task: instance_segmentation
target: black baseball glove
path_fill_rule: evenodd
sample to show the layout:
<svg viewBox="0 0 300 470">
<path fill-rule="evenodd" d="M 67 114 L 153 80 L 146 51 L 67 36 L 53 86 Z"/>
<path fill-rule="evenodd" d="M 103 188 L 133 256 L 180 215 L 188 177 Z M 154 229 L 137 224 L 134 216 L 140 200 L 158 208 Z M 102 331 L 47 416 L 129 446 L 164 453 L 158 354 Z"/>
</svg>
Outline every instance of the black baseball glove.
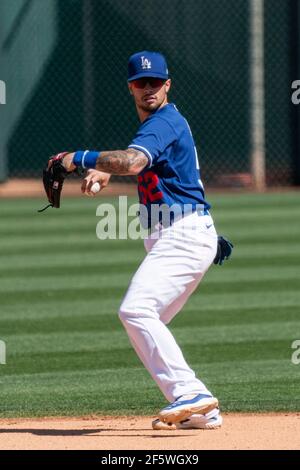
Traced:
<svg viewBox="0 0 300 470">
<path fill-rule="evenodd" d="M 227 240 L 226 238 L 222 236 L 218 236 L 218 241 L 217 252 L 214 260 L 214 264 L 222 265 L 225 259 L 227 260 L 230 257 L 234 246 L 231 241 Z"/>
<path fill-rule="evenodd" d="M 43 183 L 44 187 L 49 203 L 46 207 L 38 211 L 39 213 L 50 207 L 60 208 L 60 202 L 61 192 L 63 187 L 64 181 L 68 173 L 64 167 L 62 163 L 62 158 L 69 152 L 64 152 L 56 155 L 50 158 L 48 162 L 47 166 L 43 171 Z"/>
</svg>

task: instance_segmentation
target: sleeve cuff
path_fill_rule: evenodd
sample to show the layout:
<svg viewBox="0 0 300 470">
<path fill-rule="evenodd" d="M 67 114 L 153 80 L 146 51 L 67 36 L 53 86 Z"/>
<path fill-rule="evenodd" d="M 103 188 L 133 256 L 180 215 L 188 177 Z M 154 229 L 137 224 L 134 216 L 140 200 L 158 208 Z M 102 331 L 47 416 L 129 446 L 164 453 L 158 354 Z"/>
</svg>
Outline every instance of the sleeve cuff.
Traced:
<svg viewBox="0 0 300 470">
<path fill-rule="evenodd" d="M 139 145 L 133 144 L 131 145 L 129 145 L 128 148 L 134 148 L 141 151 L 145 154 L 148 159 L 148 167 L 151 167 L 153 159 L 151 153 L 144 147 Z"/>
</svg>

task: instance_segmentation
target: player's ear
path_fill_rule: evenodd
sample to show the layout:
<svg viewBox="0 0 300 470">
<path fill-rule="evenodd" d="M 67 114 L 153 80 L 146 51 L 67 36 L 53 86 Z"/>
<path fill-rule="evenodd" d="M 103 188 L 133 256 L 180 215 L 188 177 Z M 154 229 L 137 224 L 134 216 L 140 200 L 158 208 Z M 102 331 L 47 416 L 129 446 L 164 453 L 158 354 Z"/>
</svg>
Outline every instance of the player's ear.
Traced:
<svg viewBox="0 0 300 470">
<path fill-rule="evenodd" d="M 166 93 L 168 93 L 171 87 L 171 79 L 167 79 L 169 80 L 166 80 L 165 84 L 166 88 Z"/>
<path fill-rule="evenodd" d="M 132 86 L 130 82 L 128 82 L 128 86 L 129 92 L 132 96 L 133 95 L 132 90 Z"/>
</svg>

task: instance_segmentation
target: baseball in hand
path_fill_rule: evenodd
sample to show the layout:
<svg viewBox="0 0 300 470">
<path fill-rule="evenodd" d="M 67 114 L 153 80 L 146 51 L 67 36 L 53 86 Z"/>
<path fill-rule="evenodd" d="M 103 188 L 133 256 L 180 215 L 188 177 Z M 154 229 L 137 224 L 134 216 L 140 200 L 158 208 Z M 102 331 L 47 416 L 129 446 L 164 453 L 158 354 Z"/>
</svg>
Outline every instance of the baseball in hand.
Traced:
<svg viewBox="0 0 300 470">
<path fill-rule="evenodd" d="M 99 182 L 95 182 L 91 187 L 90 191 L 94 194 L 98 193 L 100 191 L 101 187 Z"/>
</svg>

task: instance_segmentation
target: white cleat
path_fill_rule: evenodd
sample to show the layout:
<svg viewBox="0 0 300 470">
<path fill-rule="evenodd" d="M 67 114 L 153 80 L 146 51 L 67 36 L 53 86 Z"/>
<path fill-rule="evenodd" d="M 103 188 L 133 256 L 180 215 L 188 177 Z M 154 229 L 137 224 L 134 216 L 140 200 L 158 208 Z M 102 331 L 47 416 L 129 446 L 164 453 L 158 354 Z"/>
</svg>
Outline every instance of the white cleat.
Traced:
<svg viewBox="0 0 300 470">
<path fill-rule="evenodd" d="M 159 419 L 164 422 L 174 424 L 178 422 L 183 421 L 190 417 L 191 415 L 199 413 L 203 415 L 209 412 L 218 407 L 218 400 L 210 395 L 204 394 L 198 394 L 196 395 L 185 395 L 180 397 L 175 401 L 166 407 L 161 410 L 158 415 Z"/>
<path fill-rule="evenodd" d="M 215 409 L 205 414 L 194 414 L 185 420 L 179 422 L 175 424 L 162 422 L 160 419 L 155 419 L 152 423 L 152 428 L 155 430 L 165 430 L 167 431 L 181 429 L 203 429 L 210 430 L 220 428 L 223 422 L 223 419 L 220 413 L 218 408 Z"/>
</svg>

